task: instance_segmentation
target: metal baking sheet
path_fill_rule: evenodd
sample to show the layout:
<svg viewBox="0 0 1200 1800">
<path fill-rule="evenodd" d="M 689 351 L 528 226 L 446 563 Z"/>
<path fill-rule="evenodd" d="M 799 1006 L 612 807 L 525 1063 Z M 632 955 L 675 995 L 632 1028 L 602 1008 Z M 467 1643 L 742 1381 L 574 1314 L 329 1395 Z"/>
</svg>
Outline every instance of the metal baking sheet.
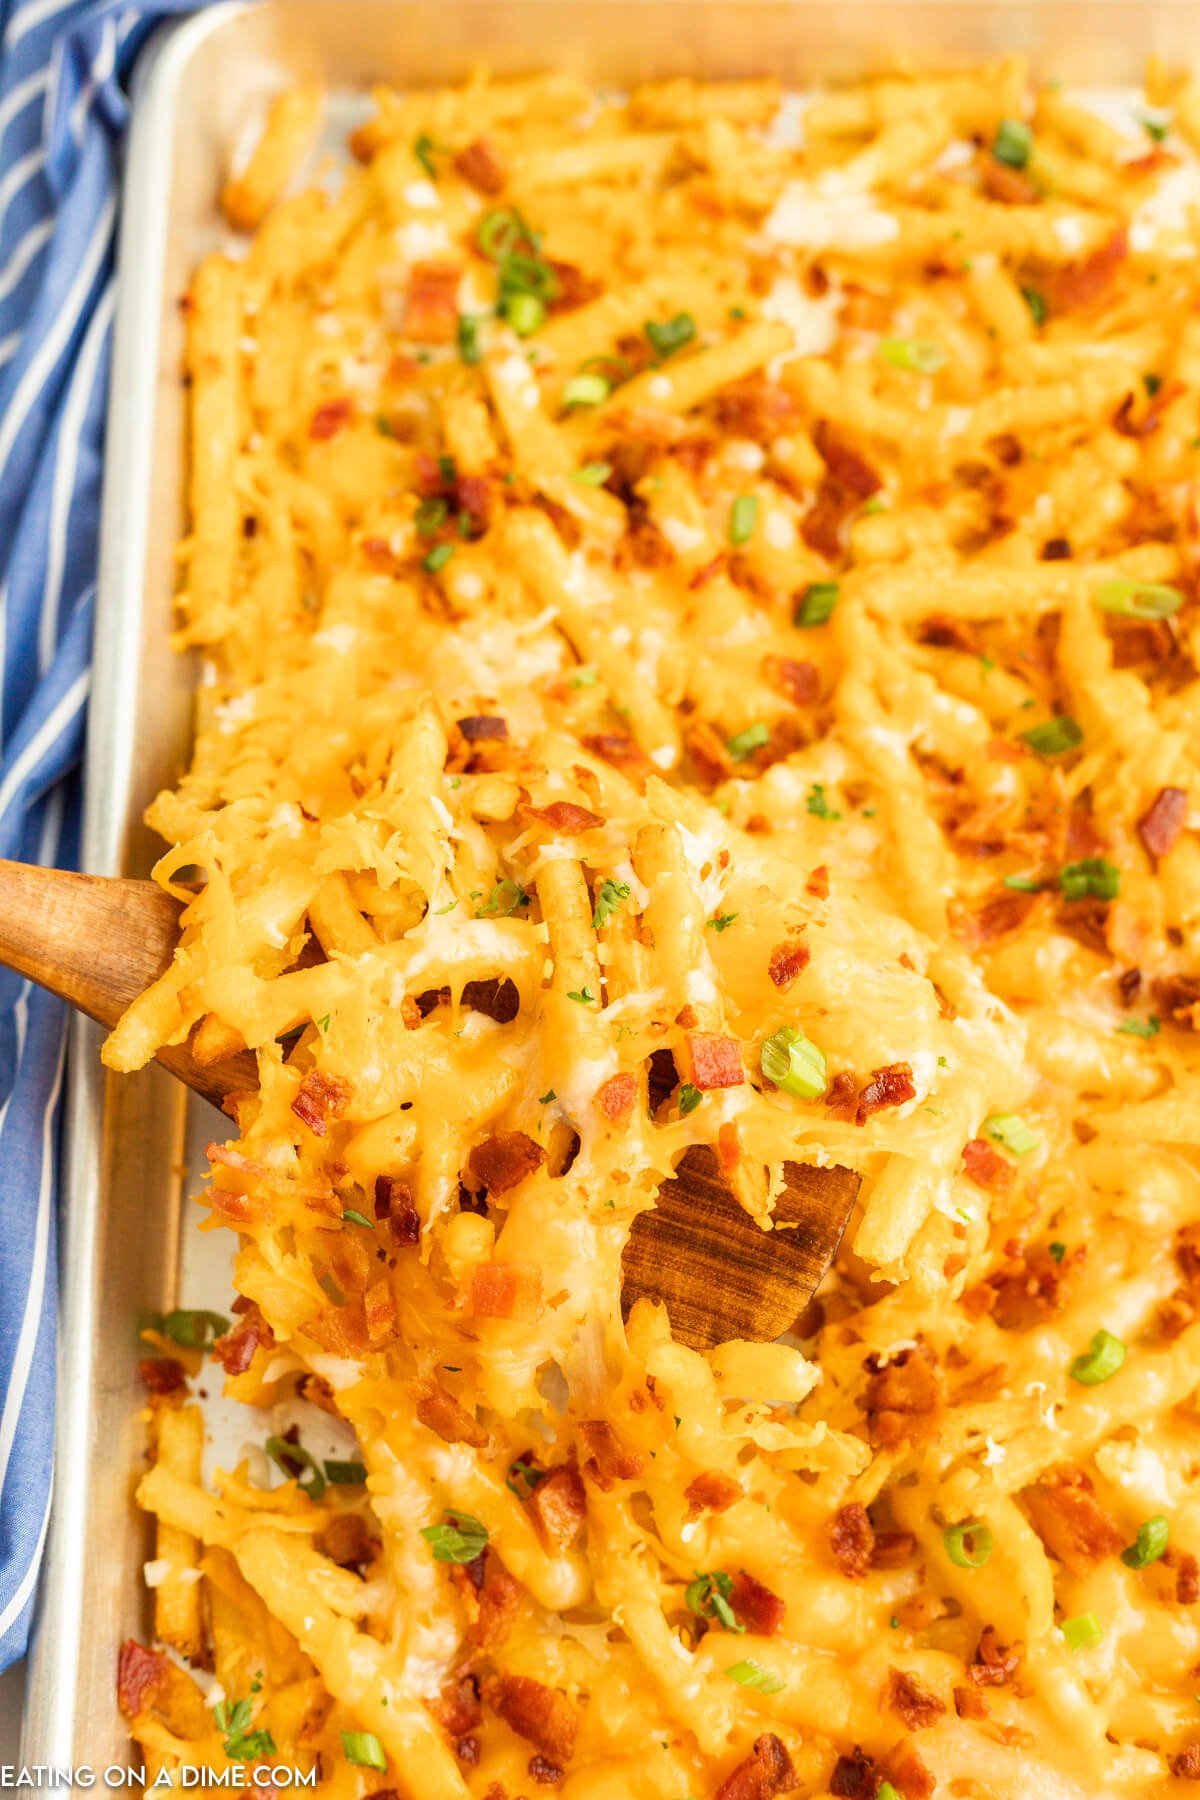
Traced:
<svg viewBox="0 0 1200 1800">
<path fill-rule="evenodd" d="M 224 238 L 216 201 L 227 160 L 278 90 L 303 78 L 319 78 L 333 94 L 329 131 L 340 137 L 376 79 L 409 86 L 458 80 L 481 60 L 503 74 L 560 65 L 613 85 L 671 72 L 723 78 L 771 72 L 794 88 L 855 76 L 896 58 L 948 63 L 1025 50 L 1041 71 L 1090 85 L 1136 81 L 1148 52 L 1178 61 L 1200 48 L 1199 0 L 389 0 L 260 0 L 259 4 L 219 4 L 159 35 L 140 67 L 126 176 L 87 782 L 85 867 L 98 874 L 145 875 L 156 849 L 140 818 L 151 797 L 187 760 L 194 670 L 169 650 L 174 544 L 183 527 L 182 327 L 176 302 L 198 258 Z M 197 1155 L 218 1121 L 157 1069 L 114 1080 L 97 1063 L 98 1031 L 81 1020 L 73 1028 L 66 1125 L 58 1443 L 55 1489 L 28 1686 L 23 1761 L 56 1767 L 124 1765 L 128 1746 L 115 1703 L 115 1656 L 121 1638 L 150 1628 L 141 1565 L 151 1552 L 148 1528 L 131 1503 L 142 1454 L 135 1320 L 180 1303 L 216 1305 L 226 1262 L 196 1250 L 185 1198 Z"/>
</svg>

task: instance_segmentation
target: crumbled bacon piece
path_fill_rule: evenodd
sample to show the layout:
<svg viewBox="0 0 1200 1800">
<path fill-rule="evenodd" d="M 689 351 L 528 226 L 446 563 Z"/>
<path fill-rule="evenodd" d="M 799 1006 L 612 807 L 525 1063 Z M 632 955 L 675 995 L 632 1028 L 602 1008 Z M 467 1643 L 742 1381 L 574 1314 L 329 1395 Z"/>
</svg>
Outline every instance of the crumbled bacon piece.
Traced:
<svg viewBox="0 0 1200 1800">
<path fill-rule="evenodd" d="M 1194 1030 L 1200 1028 L 1200 976 L 1181 974 L 1176 974 L 1157 979 L 1153 984 L 1152 990 L 1155 1000 L 1173 1023 L 1188 1027 Z"/>
<path fill-rule="evenodd" d="M 364 1321 L 369 1344 L 373 1348 L 378 1348 L 395 1337 L 397 1333 L 395 1303 L 390 1284 L 386 1277 L 382 1277 L 366 1289 L 362 1299 Z"/>
<path fill-rule="evenodd" d="M 1043 282 L 1043 291 L 1052 311 L 1059 312 L 1089 306 L 1104 296 L 1116 277 L 1122 263 L 1128 255 L 1129 245 L 1126 231 L 1122 226 L 1083 261 L 1054 272 Z"/>
<path fill-rule="evenodd" d="M 1134 418 L 1135 395 L 1132 391 L 1125 396 L 1113 420 L 1114 428 L 1121 435 L 1137 439 L 1153 436 L 1161 426 L 1163 413 L 1184 391 L 1182 384 L 1176 381 L 1164 382 L 1150 398 L 1140 417 Z"/>
<path fill-rule="evenodd" d="M 415 1411 L 419 1421 L 447 1443 L 465 1443 L 475 1448 L 481 1448 L 487 1441 L 487 1434 L 471 1414 L 436 1379 L 418 1383 L 418 1396 Z"/>
<path fill-rule="evenodd" d="M 1176 1603 L 1182 1605 L 1193 1605 L 1200 1601 L 1200 1565 L 1195 1555 L 1189 1552 L 1176 1554 L 1174 1561 L 1176 1572 Z"/>
<path fill-rule="evenodd" d="M 577 1539 L 586 1517 L 586 1489 L 576 1469 L 568 1465 L 562 1465 L 545 1476 L 532 1490 L 526 1504 L 536 1523 L 543 1539 L 552 1550 L 559 1552 L 567 1550 Z"/>
<path fill-rule="evenodd" d="M 989 1624 L 983 1628 L 974 1658 L 967 1668 L 967 1676 L 978 1687 L 1002 1686 L 1007 1684 L 1019 1666 L 1021 1645 L 1005 1646 L 1000 1643 L 994 1627 Z"/>
<path fill-rule="evenodd" d="M 1024 1330 L 1045 1322 L 1059 1310 L 1067 1293 L 1071 1277 L 1085 1259 L 1085 1249 L 1078 1247 L 1060 1261 L 1043 1246 L 1024 1246 L 1011 1240 L 1005 1247 L 1005 1260 L 977 1287 L 964 1296 L 964 1305 L 972 1317 L 990 1313 L 1003 1330 Z"/>
<path fill-rule="evenodd" d="M 751 1632 L 758 1635 L 774 1635 L 781 1627 L 786 1611 L 786 1604 L 767 1587 L 743 1569 L 733 1577 L 729 1602 L 738 1619 Z"/>
<path fill-rule="evenodd" d="M 442 262 L 417 262 L 413 267 L 402 332 L 404 338 L 429 343 L 451 343 L 456 339 L 458 324 L 457 295 L 461 272 L 458 265 Z"/>
<path fill-rule="evenodd" d="M 839 1755 L 830 1777 L 829 1792 L 837 1800 L 874 1800 L 878 1790 L 879 1780 L 873 1759 L 862 1750 L 860 1746 L 855 1745 L 850 1756 Z"/>
<path fill-rule="evenodd" d="M 448 1735 L 456 1739 L 477 1729 L 482 1720 L 478 1679 L 471 1673 L 460 1673 L 449 1675 L 443 1683 L 438 1697 L 428 1702 L 430 1709 Z"/>
<path fill-rule="evenodd" d="M 468 742 L 475 742 L 489 740 L 506 740 L 508 736 L 508 726 L 505 718 L 494 715 L 469 715 L 456 720 L 457 729 Z"/>
<path fill-rule="evenodd" d="M 476 531 L 483 530 L 491 517 L 495 492 L 494 482 L 483 474 L 459 473 L 456 478 L 455 496 L 460 516 L 460 530 L 464 515 Z"/>
<path fill-rule="evenodd" d="M 1165 786 L 1160 789 L 1151 805 L 1138 821 L 1138 832 L 1148 853 L 1157 859 L 1166 856 L 1178 840 L 1185 826 L 1189 808 L 1187 790 L 1173 786 Z"/>
<path fill-rule="evenodd" d="M 816 446 L 833 479 L 849 490 L 860 500 L 865 500 L 880 490 L 883 484 L 882 479 L 863 455 L 843 440 L 839 439 L 827 423 L 823 422 L 818 425 L 815 435 Z"/>
<path fill-rule="evenodd" d="M 711 1470 L 701 1472 L 690 1481 L 684 1492 L 691 1514 L 706 1510 L 721 1513 L 743 1497 L 743 1489 L 735 1479 L 719 1471 Z"/>
<path fill-rule="evenodd" d="M 910 1065 L 904 1062 L 874 1069 L 868 1082 L 857 1096 L 856 1124 L 863 1125 L 872 1114 L 880 1110 L 901 1105 L 917 1096 Z"/>
<path fill-rule="evenodd" d="M 604 732 L 584 736 L 583 741 L 584 747 L 611 765 L 635 777 L 649 773 L 653 766 L 646 754 L 633 738 L 620 732 Z"/>
<path fill-rule="evenodd" d="M 712 726 L 702 720 L 689 725 L 684 732 L 684 746 L 694 765 L 698 779 L 707 786 L 714 786 L 733 775 L 735 766 L 724 742 Z"/>
<path fill-rule="evenodd" d="M 502 191 L 508 180 L 507 166 L 499 152 L 486 138 L 480 138 L 470 144 L 454 157 L 454 167 L 464 180 L 483 194 L 494 196 Z"/>
<path fill-rule="evenodd" d="M 907 1739 L 895 1746 L 885 1759 L 882 1772 L 905 1800 L 932 1800 L 936 1787 L 935 1780 L 912 1741 Z"/>
<path fill-rule="evenodd" d="M 313 1068 L 305 1074 L 291 1106 L 292 1111 L 318 1138 L 326 1135 L 329 1121 L 339 1118 L 343 1114 L 353 1094 L 352 1084 L 338 1077 L 327 1075 Z"/>
<path fill-rule="evenodd" d="M 1200 1740 L 1189 1745 L 1182 1751 L 1170 1757 L 1169 1762 L 1170 1773 L 1174 1778 L 1191 1781 L 1200 1781 Z"/>
<path fill-rule="evenodd" d="M 858 1502 L 851 1502 L 841 1507 L 834 1516 L 830 1526 L 830 1541 L 834 1556 L 843 1574 L 850 1579 L 864 1578 L 871 1567 L 875 1545 L 875 1532 L 865 1506 Z"/>
<path fill-rule="evenodd" d="M 516 1733 L 531 1742 L 546 1756 L 557 1763 L 564 1764 L 571 1758 L 579 1721 L 574 1709 L 562 1694 L 529 1677 L 501 1672 L 487 1685 L 486 1696 L 488 1702 Z"/>
<path fill-rule="evenodd" d="M 276 1341 L 272 1328 L 265 1319 L 256 1303 L 247 1300 L 243 1306 L 239 1301 L 238 1309 L 240 1316 L 230 1332 L 216 1339 L 212 1347 L 212 1354 L 221 1364 L 228 1376 L 235 1376 L 246 1372 L 250 1367 L 256 1352 L 260 1347 L 271 1349 Z"/>
<path fill-rule="evenodd" d="M 765 1733 L 754 1741 L 751 1755 L 736 1767 L 716 1791 L 713 1800 L 775 1800 L 776 1796 L 794 1792 L 798 1779 L 787 1750 L 779 1738 L 774 1733 Z"/>
<path fill-rule="evenodd" d="M 180 1392 L 186 1388 L 186 1372 L 180 1363 L 174 1359 L 165 1357 L 150 1357 L 139 1360 L 139 1374 L 149 1394 L 164 1396 Z"/>
<path fill-rule="evenodd" d="M 946 1710 L 945 1705 L 940 1699 L 923 1687 L 912 1674 L 892 1666 L 889 1670 L 885 1701 L 901 1718 L 908 1729 L 913 1731 L 930 1728 Z"/>
<path fill-rule="evenodd" d="M 522 804 L 519 809 L 523 817 L 543 823 L 561 836 L 573 836 L 603 826 L 605 822 L 603 816 L 570 801 L 554 801 L 543 807 Z"/>
<path fill-rule="evenodd" d="M 341 1568 L 360 1570 L 377 1557 L 380 1547 L 379 1540 L 370 1534 L 366 1521 L 357 1513 L 346 1511 L 334 1515 L 321 1532 L 317 1541 L 321 1552 Z"/>
<path fill-rule="evenodd" d="M 342 1306 L 333 1305 L 327 1306 L 303 1324 L 302 1330 L 324 1349 L 334 1355 L 353 1358 L 365 1355 L 370 1347 L 362 1299 L 355 1299 Z"/>
<path fill-rule="evenodd" d="M 827 865 L 821 864 L 813 869 L 806 883 L 806 891 L 815 898 L 822 899 L 827 898 L 829 893 L 829 874 Z"/>
<path fill-rule="evenodd" d="M 881 1447 L 892 1447 L 907 1439 L 913 1440 L 926 1435 L 932 1430 L 939 1399 L 937 1379 L 930 1352 L 922 1345 L 912 1349 L 902 1350 L 880 1367 L 874 1357 L 868 1359 L 868 1367 L 873 1371 L 866 1387 L 864 1398 L 873 1438 Z"/>
<path fill-rule="evenodd" d="M 972 948 L 989 945 L 1019 929 L 1025 922 L 1039 898 L 1035 893 L 1003 890 L 994 894 L 974 911 L 969 911 L 959 903 L 953 901 L 946 909 L 952 931 Z"/>
<path fill-rule="evenodd" d="M 600 1112 L 610 1123 L 619 1124 L 628 1120 L 638 1096 L 638 1080 L 631 1072 L 621 1072 L 607 1079 L 596 1092 L 595 1101 Z"/>
<path fill-rule="evenodd" d="M 396 1247 L 411 1247 L 420 1244 L 421 1221 L 408 1184 L 399 1177 L 381 1176 L 376 1179 L 374 1194 L 375 1218 L 388 1221 L 392 1245 Z"/>
<path fill-rule="evenodd" d="M 149 1711 L 164 1678 L 169 1672 L 168 1658 L 161 1652 L 146 1648 L 130 1638 L 122 1644 L 119 1652 L 117 1681 L 118 1701 L 122 1713 L 131 1723 Z"/>
<path fill-rule="evenodd" d="M 478 1614 L 468 1631 L 468 1639 L 479 1650 L 495 1649 L 509 1634 L 521 1604 L 521 1586 L 504 1565 L 496 1551 L 489 1545 L 475 1561 L 480 1565 L 477 1580 L 472 1573 L 471 1580 L 477 1594 Z"/>
<path fill-rule="evenodd" d="M 1023 1493 L 1032 1526 L 1047 1547 L 1073 1574 L 1085 1575 L 1099 1562 L 1120 1552 L 1126 1538 L 1101 1507 L 1094 1494 L 1092 1482 L 1084 1470 L 1073 1464 L 1050 1470 Z"/>
<path fill-rule="evenodd" d="M 986 1701 L 977 1688 L 955 1685 L 952 1692 L 956 1716 L 961 1719 L 980 1720 L 987 1718 L 989 1714 Z"/>
<path fill-rule="evenodd" d="M 468 1310 L 476 1316 L 532 1322 L 542 1315 L 541 1275 L 538 1269 L 494 1262 L 477 1266 L 471 1274 L 467 1297 Z"/>
<path fill-rule="evenodd" d="M 913 1534 L 900 1530 L 876 1531 L 871 1563 L 873 1569 L 893 1570 L 902 1567 L 912 1559 L 918 1544 Z"/>
<path fill-rule="evenodd" d="M 596 1485 L 607 1491 L 615 1481 L 636 1479 L 645 1469 L 645 1458 L 641 1450 L 629 1449 L 622 1445 L 611 1425 L 605 1421 L 586 1421 L 578 1428 L 588 1454 L 583 1471 Z"/>
<path fill-rule="evenodd" d="M 723 551 L 718 553 L 693 573 L 688 582 L 689 590 L 696 591 L 702 588 L 724 570 L 728 561 L 727 553 Z"/>
<path fill-rule="evenodd" d="M 930 615 L 922 622 L 919 633 L 919 642 L 941 648 L 952 648 L 966 654 L 979 655 L 979 640 L 970 623 L 945 614 L 936 613 Z"/>
<path fill-rule="evenodd" d="M 689 1032 L 684 1035 L 681 1058 L 687 1079 L 702 1092 L 741 1086 L 745 1080 L 741 1045 L 738 1040 L 712 1033 Z"/>
<path fill-rule="evenodd" d="M 976 1185 L 985 1191 L 1003 1192 L 1011 1186 L 1016 1176 L 1016 1169 L 1013 1163 L 996 1150 L 985 1138 L 974 1138 L 964 1145 L 962 1155 L 965 1172 Z"/>
<path fill-rule="evenodd" d="M 356 411 L 352 398 L 343 396 L 321 403 L 313 414 L 309 428 L 309 438 L 314 441 L 327 441 L 336 435 L 353 420 Z"/>
<path fill-rule="evenodd" d="M 821 678 L 818 666 L 810 661 L 768 654 L 763 660 L 763 676 L 772 687 L 800 707 L 813 706 L 820 696 Z"/>
<path fill-rule="evenodd" d="M 574 310 L 596 298 L 603 292 L 603 283 L 571 262 L 550 258 L 549 265 L 556 282 L 556 291 L 548 302 L 548 310 L 552 315 Z"/>
<path fill-rule="evenodd" d="M 808 965 L 811 953 L 806 943 L 784 942 L 775 946 L 770 955 L 768 970 L 770 980 L 777 989 L 786 990 L 798 977 Z"/>
<path fill-rule="evenodd" d="M 980 156 L 979 163 L 982 186 L 987 197 L 1005 205 L 1031 205 L 1039 203 L 1042 197 L 1041 191 L 1026 173 L 1001 162 L 989 152 Z"/>
<path fill-rule="evenodd" d="M 798 402 L 786 388 L 761 376 L 730 384 L 720 391 L 715 402 L 716 415 L 721 426 L 731 435 L 765 443 L 793 428 L 801 414 Z"/>
<path fill-rule="evenodd" d="M 495 1134 L 472 1149 L 467 1160 L 472 1177 L 490 1194 L 500 1194 L 510 1191 L 542 1165 L 545 1160 L 545 1151 L 524 1132 L 515 1131 Z"/>
</svg>

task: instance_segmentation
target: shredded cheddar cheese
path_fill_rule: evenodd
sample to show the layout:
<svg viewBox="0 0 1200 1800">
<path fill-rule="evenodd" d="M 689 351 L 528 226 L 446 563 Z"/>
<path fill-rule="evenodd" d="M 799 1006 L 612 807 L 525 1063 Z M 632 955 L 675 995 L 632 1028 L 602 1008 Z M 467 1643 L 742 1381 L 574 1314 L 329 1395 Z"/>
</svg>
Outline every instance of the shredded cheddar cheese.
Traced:
<svg viewBox="0 0 1200 1800">
<path fill-rule="evenodd" d="M 546 1788 L 575 1800 L 767 1800 L 778 1794 L 1068 1800 L 1181 1795 L 1200 1775 L 1200 1465 L 1195 1398 L 1200 1376 L 1200 847 L 1196 835 L 1200 383 L 1200 88 L 1155 68 L 1136 107 L 1034 86 L 1015 60 L 952 75 L 897 77 L 785 103 L 772 82 L 662 82 L 603 97 L 563 75 L 377 98 L 339 182 L 289 187 L 320 113 L 313 91 L 283 97 L 226 199 L 248 252 L 205 260 L 188 295 L 192 468 L 178 639 L 206 658 L 192 767 L 148 814 L 169 847 L 154 873 L 186 903 L 175 961 L 111 1034 L 105 1061 L 126 1070 L 185 1040 L 202 1059 L 253 1051 L 258 1084 L 231 1102 L 237 1134 L 212 1146 L 207 1222 L 238 1233 L 238 1311 L 148 1363 L 156 1459 L 138 1494 L 159 1523 L 153 1581 L 158 1641 L 216 1675 L 215 1699 L 160 1650 L 125 1646 L 119 1698 L 149 1766 L 314 1765 L 329 1795 L 509 1800 Z M 860 1199 L 830 1278 L 782 1341 L 689 1348 L 652 1299 L 622 1308 L 622 1254 L 635 1220 L 699 1153 L 766 1233 L 794 1162 L 855 1171 Z M 346 1436 L 338 1459 L 261 1426 L 271 1460 L 200 1480 L 201 1419 L 186 1390 L 210 1352 L 249 1408 L 318 1407 Z"/>
</svg>

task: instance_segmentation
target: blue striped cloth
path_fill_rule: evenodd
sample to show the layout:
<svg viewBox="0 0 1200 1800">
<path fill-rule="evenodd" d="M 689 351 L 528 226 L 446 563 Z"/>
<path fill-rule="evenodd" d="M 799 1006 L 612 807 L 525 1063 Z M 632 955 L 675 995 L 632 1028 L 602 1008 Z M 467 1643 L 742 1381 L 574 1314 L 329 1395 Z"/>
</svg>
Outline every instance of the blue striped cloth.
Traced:
<svg viewBox="0 0 1200 1800">
<path fill-rule="evenodd" d="M 0 0 L 0 857 L 72 866 L 79 843 L 78 775 L 88 697 L 104 418 L 114 299 L 114 235 L 130 67 L 148 31 L 166 14 L 187 10 L 194 0 L 132 5 L 110 0 Z M 0 973 L 0 1671 L 24 1653 L 51 1492 L 55 1378 L 56 1152 L 66 1024 L 62 1005 L 13 976 Z"/>
</svg>

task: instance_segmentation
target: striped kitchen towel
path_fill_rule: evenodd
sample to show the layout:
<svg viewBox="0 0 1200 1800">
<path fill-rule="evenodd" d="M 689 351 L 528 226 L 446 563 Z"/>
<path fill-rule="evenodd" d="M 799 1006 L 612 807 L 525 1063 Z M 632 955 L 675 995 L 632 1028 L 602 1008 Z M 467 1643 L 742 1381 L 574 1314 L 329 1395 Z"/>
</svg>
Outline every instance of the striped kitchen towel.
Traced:
<svg viewBox="0 0 1200 1800">
<path fill-rule="evenodd" d="M 115 293 L 114 238 L 130 69 L 147 34 L 164 15 L 189 10 L 196 0 L 159 0 L 139 6 L 101 0 L 0 0 L 0 857 L 72 866 L 79 842 L 79 764 L 87 707 L 106 390 Z M 52 1485 L 55 1367 L 56 1147 L 66 1024 L 62 1005 L 13 976 L 0 973 L 0 1671 L 24 1654 Z"/>
</svg>

